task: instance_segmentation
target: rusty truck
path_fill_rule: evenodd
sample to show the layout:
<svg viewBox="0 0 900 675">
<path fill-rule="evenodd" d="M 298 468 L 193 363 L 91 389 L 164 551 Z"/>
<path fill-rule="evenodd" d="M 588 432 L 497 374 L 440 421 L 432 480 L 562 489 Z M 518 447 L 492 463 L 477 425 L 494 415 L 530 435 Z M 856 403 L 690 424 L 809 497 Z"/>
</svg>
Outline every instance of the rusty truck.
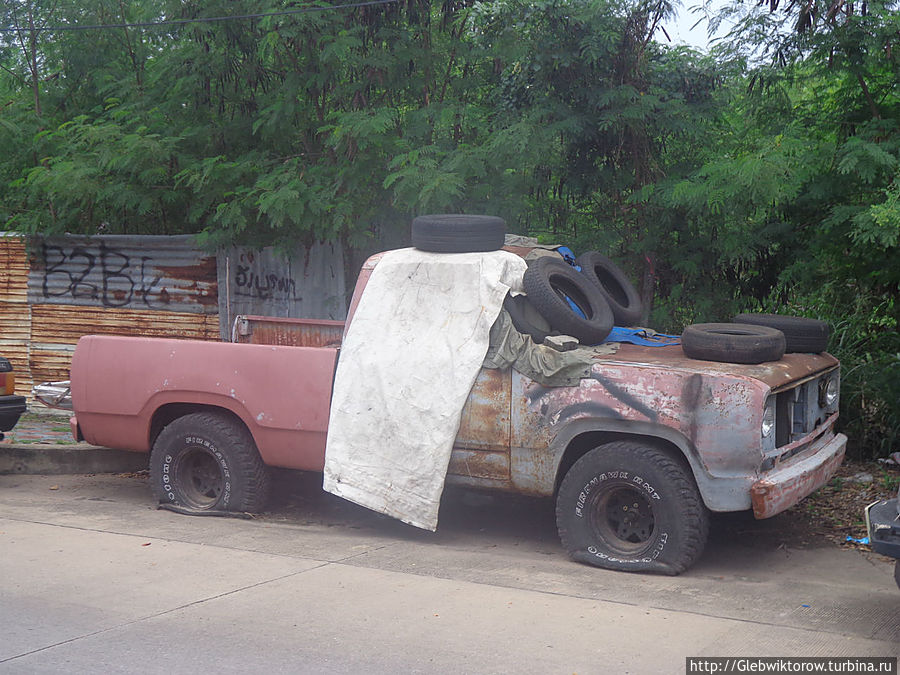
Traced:
<svg viewBox="0 0 900 675">
<path fill-rule="evenodd" d="M 678 574 L 697 560 L 706 544 L 710 512 L 752 511 L 756 518 L 768 518 L 791 507 L 830 479 L 843 459 L 847 438 L 835 430 L 839 401 L 839 362 L 827 353 L 788 353 L 777 361 L 748 365 L 689 359 L 678 345 L 661 348 L 624 344 L 614 353 L 600 356 L 576 386 L 543 386 L 514 369 L 482 369 L 468 398 L 450 460 L 446 482 L 475 488 L 554 497 L 560 539 L 574 560 L 610 569 Z M 323 471 L 331 391 L 346 322 L 238 316 L 232 343 L 87 335 L 77 345 L 71 368 L 72 426 L 75 438 L 99 445 L 150 453 L 150 476 L 156 498 L 189 512 L 264 510 L 271 468 Z M 380 255 L 373 256 L 362 267 L 350 306 L 348 323 Z"/>
</svg>

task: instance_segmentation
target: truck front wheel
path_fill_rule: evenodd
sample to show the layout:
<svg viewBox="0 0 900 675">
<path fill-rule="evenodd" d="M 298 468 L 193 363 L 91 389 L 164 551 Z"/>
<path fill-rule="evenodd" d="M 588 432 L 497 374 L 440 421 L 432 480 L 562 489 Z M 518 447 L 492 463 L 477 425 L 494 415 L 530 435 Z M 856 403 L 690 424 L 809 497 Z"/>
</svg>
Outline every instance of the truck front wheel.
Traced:
<svg viewBox="0 0 900 675">
<path fill-rule="evenodd" d="M 242 424 L 224 415 L 213 413 L 193 413 L 176 419 L 164 428 L 153 445 L 150 461 L 150 476 L 155 496 L 160 502 L 175 505 L 190 511 L 205 512 L 211 511 L 258 512 L 264 508 L 268 493 L 269 477 L 267 467 L 263 464 L 251 435 Z"/>
<path fill-rule="evenodd" d="M 558 530 L 563 545 L 575 560 L 595 566 L 622 571 L 651 572 L 675 575 L 685 570 L 698 559 L 704 548 L 708 532 L 708 514 L 688 468 L 659 449 L 631 441 L 618 441 L 595 448 L 580 458 L 565 475 L 558 492 L 556 510 Z"/>
</svg>

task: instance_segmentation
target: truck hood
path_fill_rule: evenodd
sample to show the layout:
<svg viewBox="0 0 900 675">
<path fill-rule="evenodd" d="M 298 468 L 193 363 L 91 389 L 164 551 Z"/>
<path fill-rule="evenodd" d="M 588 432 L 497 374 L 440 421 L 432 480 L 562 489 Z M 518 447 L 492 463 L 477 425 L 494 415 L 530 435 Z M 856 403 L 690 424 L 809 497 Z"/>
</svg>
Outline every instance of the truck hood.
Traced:
<svg viewBox="0 0 900 675">
<path fill-rule="evenodd" d="M 838 365 L 838 360 L 828 353 L 813 354 L 797 353 L 786 354 L 778 361 L 751 365 L 697 360 L 686 357 L 680 346 L 654 347 L 642 346 L 623 343 L 615 354 L 598 358 L 598 363 L 618 363 L 651 368 L 662 368 L 700 374 L 720 376 L 726 375 L 757 380 L 765 384 L 774 391 L 787 386 L 794 382 L 831 369 Z"/>
</svg>

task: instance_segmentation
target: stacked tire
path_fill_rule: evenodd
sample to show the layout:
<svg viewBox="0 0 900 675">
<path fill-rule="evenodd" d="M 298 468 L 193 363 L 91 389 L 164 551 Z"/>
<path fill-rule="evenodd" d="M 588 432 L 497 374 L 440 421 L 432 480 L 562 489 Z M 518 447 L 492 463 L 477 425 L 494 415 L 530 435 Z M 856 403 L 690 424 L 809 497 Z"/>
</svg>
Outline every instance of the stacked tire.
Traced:
<svg viewBox="0 0 900 675">
<path fill-rule="evenodd" d="M 826 350 L 829 334 L 827 323 L 811 318 L 772 314 L 749 314 L 737 314 L 730 323 L 692 324 L 686 327 L 682 335 L 682 349 L 688 357 L 701 360 L 749 364 L 756 364 L 780 360 L 785 353 L 820 353 Z"/>
<path fill-rule="evenodd" d="M 639 321 L 642 309 L 639 294 L 624 274 L 610 259 L 594 250 L 578 257 L 574 267 L 560 258 L 552 256 L 540 257 L 530 263 L 523 280 L 527 295 L 531 303 L 555 331 L 575 337 L 583 344 L 598 344 L 608 336 L 614 325 L 635 325 Z"/>
<path fill-rule="evenodd" d="M 508 297 L 504 304 L 518 330 L 539 344 L 549 334 L 569 334 L 585 344 L 598 344 L 606 338 L 614 325 L 635 325 L 641 314 L 640 297 L 623 272 L 608 258 L 594 250 L 578 257 L 575 268 L 555 255 L 540 257 L 530 263 L 523 280 L 527 296 Z M 446 253 L 485 252 L 503 248 L 506 226 L 502 218 L 492 216 L 455 214 L 436 214 L 416 217 L 412 223 L 412 245 L 423 251 Z"/>
</svg>

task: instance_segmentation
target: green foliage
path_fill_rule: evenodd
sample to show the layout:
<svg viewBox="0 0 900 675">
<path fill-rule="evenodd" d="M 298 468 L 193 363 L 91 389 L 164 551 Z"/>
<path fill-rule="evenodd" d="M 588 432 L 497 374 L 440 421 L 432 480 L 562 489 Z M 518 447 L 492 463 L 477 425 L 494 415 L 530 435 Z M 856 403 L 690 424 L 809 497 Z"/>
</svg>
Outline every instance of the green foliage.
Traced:
<svg viewBox="0 0 900 675">
<path fill-rule="evenodd" d="M 691 322 L 727 319 L 733 312 L 756 308 L 823 317 L 834 327 L 832 348 L 845 364 L 842 422 L 859 454 L 884 454 L 895 444 L 900 426 L 897 343 L 900 225 L 900 14 L 895 1 L 868 2 L 864 14 L 853 3 L 816 0 L 779 9 L 736 2 L 719 16 L 736 27 L 711 56 L 657 43 L 659 27 L 672 17 L 673 3 L 642 0 L 506 0 L 402 3 L 233 21 L 91 31 L 37 31 L 31 28 L 263 13 L 293 6 L 271 0 L 0 0 L 0 21 L 18 31 L 0 35 L 0 215 L 8 228 L 30 233 L 196 233 L 208 248 L 234 243 L 283 246 L 329 238 L 368 250 L 404 243 L 410 218 L 425 211 L 501 214 L 515 231 L 612 255 L 642 287 L 650 326 L 675 333 Z"/>
<path fill-rule="evenodd" d="M 788 302 L 780 301 L 778 292 L 746 309 L 814 317 L 828 322 L 831 328 L 828 350 L 841 361 L 841 426 L 850 439 L 848 452 L 857 458 L 889 455 L 900 442 L 900 307 L 895 293 L 877 294 L 857 282 L 843 280 L 825 282 L 820 288 L 800 294 L 792 294 Z"/>
<path fill-rule="evenodd" d="M 22 232 L 53 234 L 102 230 L 109 233 L 124 233 L 137 231 L 166 233 L 171 211 L 179 206 L 171 189 L 175 147 L 180 139 L 152 133 L 148 127 L 111 102 L 97 119 L 81 115 L 59 126 L 56 130 L 39 132 L 38 137 L 47 153 L 36 166 L 29 168 L 23 177 L 10 182 L 10 196 L 25 206 L 9 220 L 9 224 Z M 52 203 L 52 209 L 40 208 Z"/>
</svg>

